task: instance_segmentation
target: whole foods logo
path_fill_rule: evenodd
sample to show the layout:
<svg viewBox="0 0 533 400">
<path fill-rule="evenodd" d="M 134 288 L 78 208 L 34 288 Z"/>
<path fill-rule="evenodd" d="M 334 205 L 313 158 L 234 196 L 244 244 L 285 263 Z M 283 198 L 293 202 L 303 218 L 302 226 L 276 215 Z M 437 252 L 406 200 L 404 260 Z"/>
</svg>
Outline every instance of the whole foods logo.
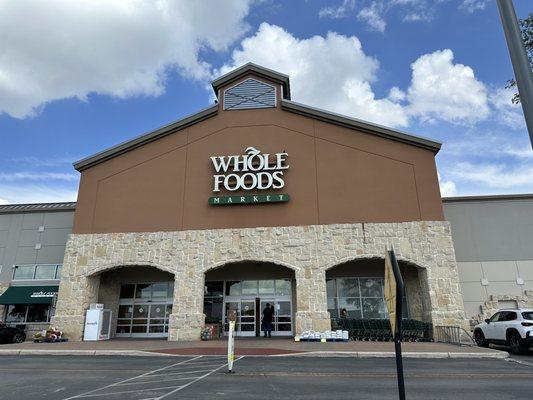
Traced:
<svg viewBox="0 0 533 400">
<path fill-rule="evenodd" d="M 243 155 L 221 156 L 212 156 L 211 158 L 216 174 L 213 175 L 213 192 L 217 193 L 224 189 L 230 192 L 239 191 L 263 191 L 271 189 L 278 190 L 285 186 L 284 171 L 290 168 L 287 162 L 288 153 L 283 152 L 272 155 L 264 153 L 253 147 L 248 147 Z M 209 197 L 209 204 L 215 205 L 236 204 L 246 204 L 280 202 L 285 202 L 290 199 L 290 195 L 273 193 L 268 194 L 262 193 L 253 195 L 217 196 Z"/>
</svg>

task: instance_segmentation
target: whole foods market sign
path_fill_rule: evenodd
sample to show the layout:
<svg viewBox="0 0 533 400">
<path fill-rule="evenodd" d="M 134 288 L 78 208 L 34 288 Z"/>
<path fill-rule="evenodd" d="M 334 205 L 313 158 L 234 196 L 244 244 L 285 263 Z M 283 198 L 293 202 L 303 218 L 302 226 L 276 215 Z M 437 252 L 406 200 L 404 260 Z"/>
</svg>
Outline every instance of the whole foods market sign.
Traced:
<svg viewBox="0 0 533 400">
<path fill-rule="evenodd" d="M 213 192 L 217 194 L 224 190 L 230 192 L 241 191 L 250 192 L 258 192 L 253 194 L 224 196 L 217 195 L 209 198 L 209 204 L 214 205 L 247 204 L 282 202 L 289 201 L 290 197 L 288 194 L 282 194 L 274 192 L 265 193 L 269 190 L 279 190 L 285 186 L 284 171 L 290 168 L 287 162 L 288 153 L 283 152 L 272 155 L 264 153 L 253 147 L 248 147 L 243 155 L 217 156 L 210 157 L 216 173 L 213 176 Z"/>
<path fill-rule="evenodd" d="M 57 293 L 58 292 L 48 291 L 37 291 L 32 293 L 30 297 L 33 298 L 53 298 Z"/>
</svg>

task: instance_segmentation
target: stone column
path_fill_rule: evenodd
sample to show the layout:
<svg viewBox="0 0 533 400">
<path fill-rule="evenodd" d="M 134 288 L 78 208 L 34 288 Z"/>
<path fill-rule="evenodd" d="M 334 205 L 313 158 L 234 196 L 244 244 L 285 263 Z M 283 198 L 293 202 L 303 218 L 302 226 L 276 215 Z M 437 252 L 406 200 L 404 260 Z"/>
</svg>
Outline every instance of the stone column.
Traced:
<svg viewBox="0 0 533 400">
<path fill-rule="evenodd" d="M 120 294 L 121 286 L 119 278 L 119 272 L 109 272 L 104 274 L 105 278 L 101 277 L 98 293 L 98 303 L 104 304 L 104 308 L 112 310 L 111 337 L 114 337 L 116 332 L 118 315 Z"/>
<path fill-rule="evenodd" d="M 309 266 L 295 272 L 296 282 L 296 295 L 295 332 L 297 335 L 307 330 L 322 331 L 331 329 L 331 322 L 329 313 L 327 310 L 327 297 L 326 288 L 325 271 Z"/>
<path fill-rule="evenodd" d="M 424 310 L 425 309 L 422 291 L 419 279 L 419 268 L 408 266 L 409 267 L 401 266 L 401 271 L 404 282 L 406 296 L 409 309 L 409 317 L 412 319 L 430 321 L 430 319 L 425 319 Z"/>
<path fill-rule="evenodd" d="M 175 275 L 174 295 L 173 302 L 172 313 L 169 318 L 169 341 L 186 341 L 199 340 L 200 336 L 201 330 L 205 323 L 205 315 L 203 314 L 204 274 L 197 270 L 189 269 L 184 273 Z"/>
<path fill-rule="evenodd" d="M 453 244 L 448 222 L 444 224 L 434 231 L 436 231 L 440 234 L 432 240 L 431 246 L 428 250 L 428 253 L 433 255 L 433 265 L 422 272 L 420 280 L 422 291 L 428 293 L 429 301 L 431 308 L 429 308 L 433 325 L 457 326 L 468 329 L 468 321 L 465 317 L 463 301 L 460 286 Z"/>
<path fill-rule="evenodd" d="M 59 286 L 58 299 L 55 314 L 51 320 L 51 325 L 64 332 L 65 337 L 72 341 L 81 341 L 83 338 L 83 334 L 85 318 L 85 313 L 91 303 L 96 303 L 98 299 L 98 292 L 100 280 L 100 275 L 87 277 L 81 276 L 74 277 L 64 276 Z"/>
</svg>

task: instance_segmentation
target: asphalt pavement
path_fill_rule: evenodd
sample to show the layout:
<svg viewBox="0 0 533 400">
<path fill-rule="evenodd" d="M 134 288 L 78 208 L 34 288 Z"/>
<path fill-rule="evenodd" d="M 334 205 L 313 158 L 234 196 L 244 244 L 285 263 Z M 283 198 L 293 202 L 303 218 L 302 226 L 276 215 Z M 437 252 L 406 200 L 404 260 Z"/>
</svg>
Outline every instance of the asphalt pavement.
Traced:
<svg viewBox="0 0 533 400">
<path fill-rule="evenodd" d="M 323 357 L 243 357 L 235 361 L 234 374 L 227 374 L 226 358 L 209 356 L 160 357 L 54 356 L 1 356 L 0 361 L 0 400 L 55 399 L 117 399 L 142 400 L 227 398 L 233 400 L 256 399 L 398 399 L 394 359 L 361 359 L 350 357 L 333 358 Z M 512 360 L 476 359 L 404 359 L 407 399 L 531 399 L 533 391 L 533 366 Z"/>
</svg>

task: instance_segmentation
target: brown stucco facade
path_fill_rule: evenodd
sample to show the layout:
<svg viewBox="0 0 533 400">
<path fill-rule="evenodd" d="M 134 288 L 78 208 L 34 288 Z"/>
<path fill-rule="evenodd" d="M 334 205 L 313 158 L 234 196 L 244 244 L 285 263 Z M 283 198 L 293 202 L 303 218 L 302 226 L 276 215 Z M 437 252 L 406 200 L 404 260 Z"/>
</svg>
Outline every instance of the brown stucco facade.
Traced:
<svg viewBox="0 0 533 400">
<path fill-rule="evenodd" d="M 433 151 L 285 111 L 278 100 L 277 108 L 223 111 L 221 103 L 217 115 L 82 171 L 74 228 L 74 233 L 90 233 L 167 231 L 275 226 L 370 222 L 396 222 L 430 220 L 444 220 Z M 212 194 L 213 167 L 210 156 L 240 154 L 251 145 L 266 153 L 287 152 L 290 169 L 286 171 L 284 192 L 291 194 L 291 202 L 276 205 L 268 204 L 251 207 L 210 207 L 206 201 Z"/>
<path fill-rule="evenodd" d="M 444 219 L 434 157 L 439 147 L 429 141 L 320 111 L 309 110 L 289 100 L 288 79 L 261 73 L 260 69 L 246 68 L 215 87 L 220 102 L 189 122 L 172 124 L 146 136 L 76 164 L 81 176 L 73 233 L 67 246 L 55 323 L 72 332 L 73 340 L 81 337 L 84 310 L 91 303 L 114 294 L 98 295 L 99 275 L 126 266 L 149 266 L 174 274 L 174 301 L 169 327 L 169 339 L 188 340 L 198 338 L 205 319 L 202 309 L 204 283 L 208 272 L 227 263 L 266 262 L 287 267 L 294 275 L 293 334 L 308 329 L 326 329 L 330 327 L 326 301 L 326 271 L 347 261 L 380 258 L 386 246 L 395 245 L 402 259 L 414 269 L 409 271 L 410 290 L 418 297 L 413 302 L 417 317 L 437 324 L 462 324 L 463 310 L 450 231 Z M 267 154 L 286 153 L 289 168 L 284 171 L 285 188 L 267 192 L 290 194 L 289 202 L 224 206 L 208 205 L 208 198 L 213 195 L 214 168 L 210 156 L 241 155 L 250 145 Z M 223 92 L 250 78 L 276 87 L 276 106 L 268 108 L 224 110 Z M 246 195 L 245 191 L 223 192 L 219 195 Z M 114 274 L 115 284 L 118 288 L 120 278 Z"/>
</svg>

